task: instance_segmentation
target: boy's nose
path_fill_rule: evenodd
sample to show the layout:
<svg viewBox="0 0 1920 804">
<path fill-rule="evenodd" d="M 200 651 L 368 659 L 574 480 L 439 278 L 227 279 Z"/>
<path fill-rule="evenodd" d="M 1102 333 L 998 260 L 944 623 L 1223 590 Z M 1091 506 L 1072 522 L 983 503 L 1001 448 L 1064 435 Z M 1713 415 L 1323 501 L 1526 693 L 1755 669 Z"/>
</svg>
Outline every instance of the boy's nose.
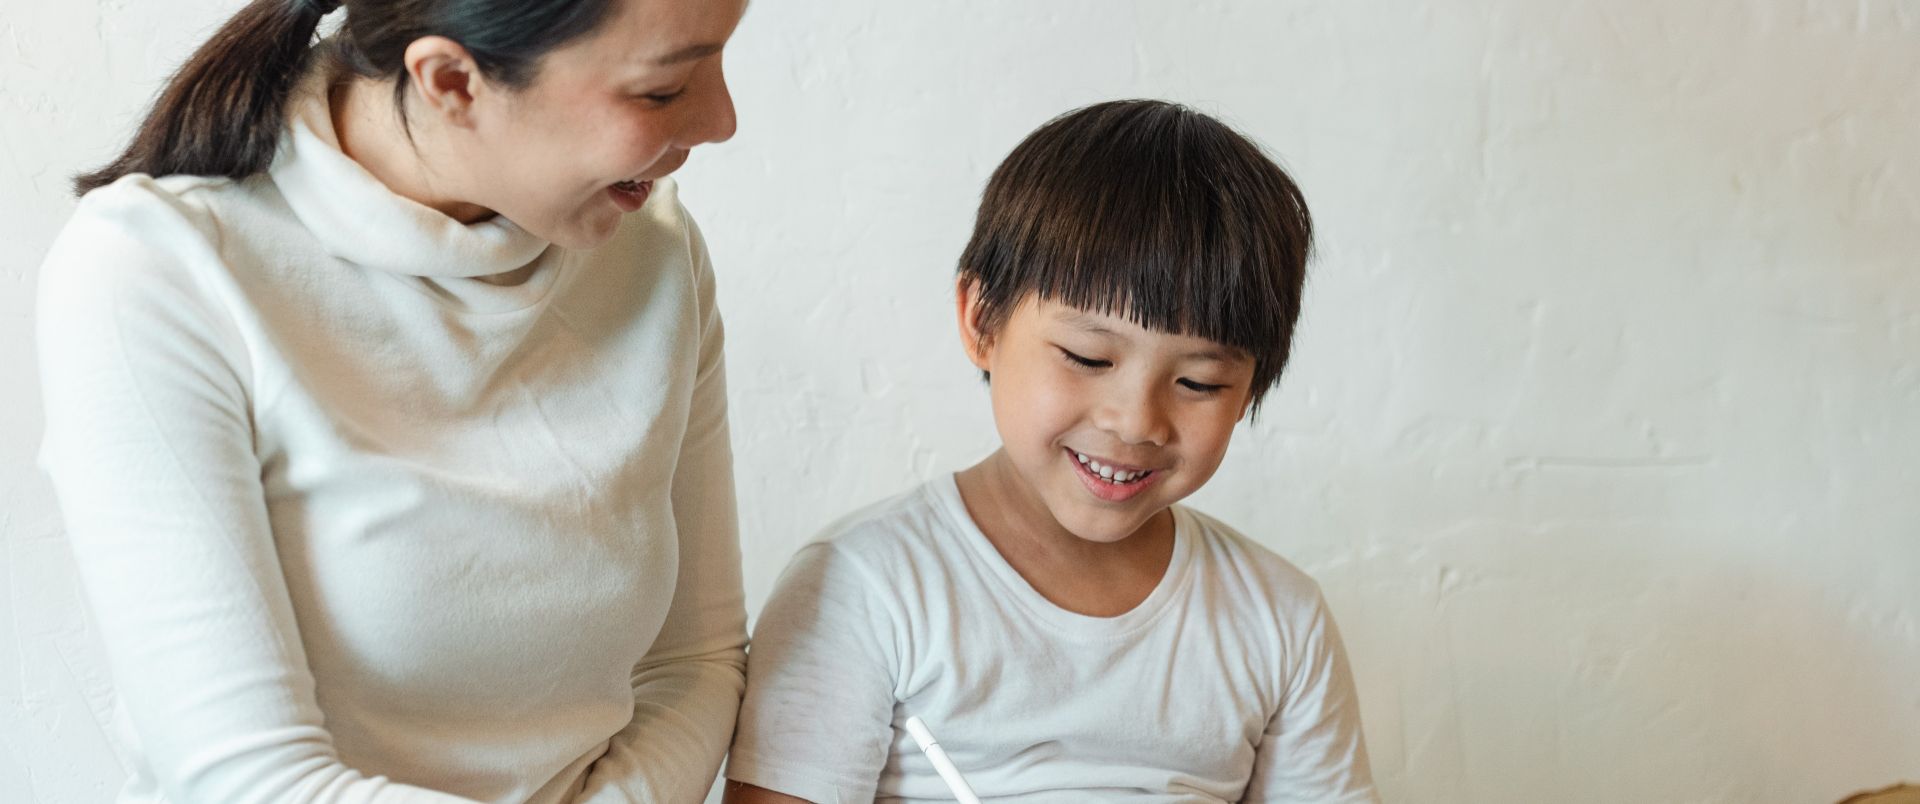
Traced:
<svg viewBox="0 0 1920 804">
<path fill-rule="evenodd" d="M 1165 445 L 1170 439 L 1171 426 L 1160 394 L 1144 389 L 1116 397 L 1107 397 L 1108 402 L 1102 408 L 1102 420 L 1097 424 L 1123 442 L 1131 445 L 1148 444 L 1156 446 Z"/>
</svg>

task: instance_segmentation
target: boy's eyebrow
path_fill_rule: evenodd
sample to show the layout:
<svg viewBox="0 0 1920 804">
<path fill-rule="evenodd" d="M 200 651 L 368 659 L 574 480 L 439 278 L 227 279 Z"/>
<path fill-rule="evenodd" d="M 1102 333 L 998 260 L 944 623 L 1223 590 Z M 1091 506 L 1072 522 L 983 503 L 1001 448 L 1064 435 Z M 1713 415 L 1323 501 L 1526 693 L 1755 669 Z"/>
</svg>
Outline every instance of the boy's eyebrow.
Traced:
<svg viewBox="0 0 1920 804">
<path fill-rule="evenodd" d="M 1096 317 L 1084 312 L 1077 312 L 1059 316 L 1058 320 L 1062 323 L 1090 333 L 1113 336 L 1119 334 L 1112 329 L 1104 325 Z"/>
<path fill-rule="evenodd" d="M 1183 359 L 1208 361 L 1222 363 L 1231 363 L 1238 362 L 1244 356 L 1221 346 L 1183 354 Z"/>
</svg>

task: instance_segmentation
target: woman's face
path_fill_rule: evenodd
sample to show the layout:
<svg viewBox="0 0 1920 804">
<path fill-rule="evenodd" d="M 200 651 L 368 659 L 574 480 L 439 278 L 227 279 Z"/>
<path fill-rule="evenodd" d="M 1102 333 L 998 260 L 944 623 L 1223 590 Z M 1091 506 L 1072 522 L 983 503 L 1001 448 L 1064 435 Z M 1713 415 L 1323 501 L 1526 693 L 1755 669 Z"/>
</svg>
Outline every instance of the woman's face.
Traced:
<svg viewBox="0 0 1920 804">
<path fill-rule="evenodd" d="M 530 84 L 522 88 L 488 93 L 490 102 L 473 104 L 473 147 L 464 158 L 474 177 L 472 202 L 499 213 L 530 232 L 563 247 L 585 249 L 605 243 L 615 232 L 623 215 L 643 203 L 653 181 L 681 167 L 693 146 L 727 140 L 735 130 L 734 109 L 722 71 L 722 50 L 744 12 L 745 0 L 613 0 L 614 7 L 598 29 L 546 54 Z"/>
</svg>

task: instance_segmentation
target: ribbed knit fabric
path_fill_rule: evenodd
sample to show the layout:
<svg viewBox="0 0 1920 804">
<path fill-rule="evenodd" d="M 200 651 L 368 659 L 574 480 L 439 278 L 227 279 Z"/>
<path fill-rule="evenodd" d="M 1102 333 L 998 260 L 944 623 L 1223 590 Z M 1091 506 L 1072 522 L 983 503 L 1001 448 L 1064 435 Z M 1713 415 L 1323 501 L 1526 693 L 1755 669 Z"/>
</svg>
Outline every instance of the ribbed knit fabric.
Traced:
<svg viewBox="0 0 1920 804">
<path fill-rule="evenodd" d="M 667 180 L 606 246 L 584 253 L 554 247 L 500 218 L 468 226 L 392 193 L 337 148 L 321 81 L 304 84 L 271 172 L 245 180 L 130 176 L 87 196 L 49 254 L 40 278 L 39 349 L 48 424 L 42 457 L 56 488 L 91 610 L 113 669 L 121 741 L 132 764 L 122 802 L 700 801 L 729 742 L 743 682 L 744 624 L 718 318 L 706 247 Z M 510 286 L 478 279 L 526 268 Z"/>
</svg>

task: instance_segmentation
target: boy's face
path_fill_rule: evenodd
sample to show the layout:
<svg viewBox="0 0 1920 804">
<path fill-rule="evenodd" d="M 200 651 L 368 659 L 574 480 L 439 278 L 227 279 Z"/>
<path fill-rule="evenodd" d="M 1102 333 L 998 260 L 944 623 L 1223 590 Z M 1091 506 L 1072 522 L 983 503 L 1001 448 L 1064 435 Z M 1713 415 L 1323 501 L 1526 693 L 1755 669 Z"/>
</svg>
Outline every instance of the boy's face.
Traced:
<svg viewBox="0 0 1920 804">
<path fill-rule="evenodd" d="M 977 330 L 974 285 L 962 279 L 958 292 L 961 336 L 973 363 L 991 374 L 990 393 L 1003 451 L 1018 475 L 1016 492 L 1030 504 L 1019 507 L 1036 516 L 1042 506 L 1059 526 L 1082 539 L 1112 544 L 1133 534 L 1164 508 L 1196 491 L 1213 475 L 1224 455 L 1234 426 L 1251 405 L 1254 360 L 1244 353 L 1203 338 L 1150 331 L 1122 317 L 1094 312 L 1028 297 L 990 338 Z"/>
</svg>

